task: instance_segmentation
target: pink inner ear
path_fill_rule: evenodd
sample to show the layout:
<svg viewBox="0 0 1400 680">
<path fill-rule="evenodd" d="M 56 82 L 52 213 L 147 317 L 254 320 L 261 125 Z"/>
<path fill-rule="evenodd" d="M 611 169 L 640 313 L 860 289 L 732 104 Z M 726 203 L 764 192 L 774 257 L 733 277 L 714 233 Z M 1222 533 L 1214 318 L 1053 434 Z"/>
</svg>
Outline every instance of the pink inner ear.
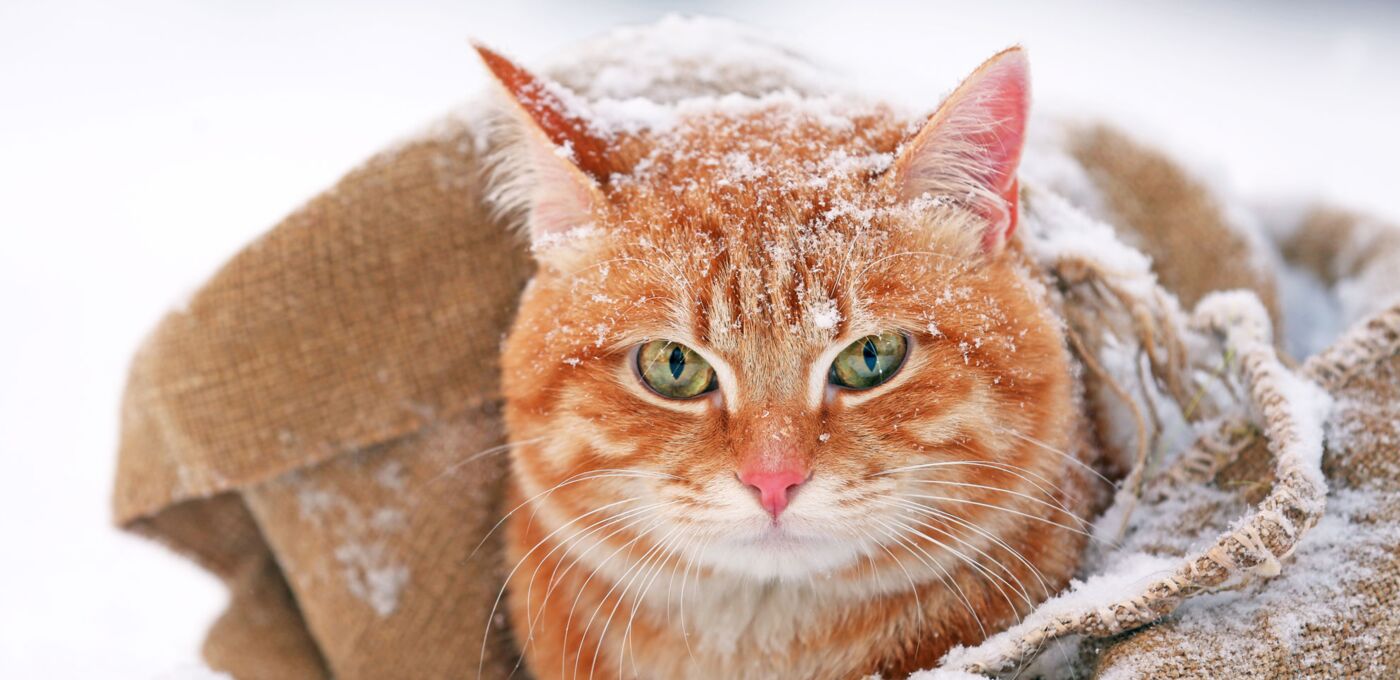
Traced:
<svg viewBox="0 0 1400 680">
<path fill-rule="evenodd" d="M 948 102 L 959 110 L 952 112 L 952 116 L 970 121 L 965 127 L 964 140 L 983 152 L 983 176 L 978 178 L 988 189 L 1002 198 L 1002 206 L 988 205 L 981 206 L 993 226 L 983 236 L 983 247 L 990 252 L 1008 240 L 1016 227 L 1018 216 L 1018 186 L 1016 174 L 1024 144 L 1029 102 L 1028 63 L 1022 50 L 1014 47 L 993 57 L 967 79 L 962 88 L 970 90 L 955 102 Z"/>
<path fill-rule="evenodd" d="M 993 226 L 983 235 L 982 244 L 985 251 L 990 252 L 1007 242 L 1013 234 L 1018 223 L 1019 215 L 1019 184 L 1014 178 L 1001 195 L 1004 202 L 1006 212 L 1004 216 L 1000 214 L 992 218 Z M 1005 224 L 1004 228 L 998 229 L 997 225 L 1002 223 L 1003 217 Z"/>
<path fill-rule="evenodd" d="M 910 198 L 928 191 L 949 191 L 968 181 L 1001 199 L 977 201 L 973 207 L 987 217 L 992 226 L 982 239 L 987 251 L 995 250 L 1013 234 L 1017 219 L 1018 188 L 1016 174 L 1024 144 L 1029 104 L 1029 75 L 1028 62 L 1021 48 L 1010 48 L 990 58 L 960 85 L 916 136 L 900 161 L 904 197 Z"/>
<path fill-rule="evenodd" d="M 996 56 L 971 77 L 966 86 L 973 87 L 966 100 L 957 104 L 972 109 L 967 114 L 986 123 L 984 128 L 971 130 L 965 134 L 967 140 L 984 150 L 988 173 L 988 187 L 1000 194 L 1015 183 L 1014 178 L 1024 143 L 1029 97 L 1028 69 L 1024 53 L 1017 49 Z"/>
</svg>

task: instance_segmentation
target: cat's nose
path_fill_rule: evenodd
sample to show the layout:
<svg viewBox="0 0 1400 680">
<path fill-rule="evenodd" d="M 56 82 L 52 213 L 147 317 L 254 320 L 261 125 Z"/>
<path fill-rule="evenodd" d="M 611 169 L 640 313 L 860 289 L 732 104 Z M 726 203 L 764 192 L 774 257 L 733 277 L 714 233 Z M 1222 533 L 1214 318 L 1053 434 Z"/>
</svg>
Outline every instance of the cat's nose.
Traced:
<svg viewBox="0 0 1400 680">
<path fill-rule="evenodd" d="M 779 469 L 751 468 L 740 472 L 739 479 L 745 484 L 758 491 L 760 505 L 769 512 L 775 520 L 787 506 L 795 489 L 807 480 L 808 472 L 794 467 Z"/>
</svg>

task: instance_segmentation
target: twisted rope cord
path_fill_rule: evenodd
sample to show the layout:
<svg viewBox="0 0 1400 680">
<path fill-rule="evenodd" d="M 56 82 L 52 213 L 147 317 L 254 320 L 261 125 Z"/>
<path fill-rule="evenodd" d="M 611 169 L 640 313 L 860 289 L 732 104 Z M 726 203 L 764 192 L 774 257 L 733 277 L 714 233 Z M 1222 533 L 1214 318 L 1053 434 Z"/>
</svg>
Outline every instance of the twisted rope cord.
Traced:
<svg viewBox="0 0 1400 680">
<path fill-rule="evenodd" d="M 1237 352 L 1248 398 L 1260 415 L 1263 433 L 1275 458 L 1276 483 L 1253 514 L 1205 551 L 1185 559 L 1172 574 L 1156 579 L 1133 596 L 1115 603 L 1066 614 L 1037 616 L 1035 611 L 1020 625 L 998 636 L 1012 638 L 950 653 L 945 668 L 973 673 L 991 673 L 1006 669 L 1037 653 L 1053 640 L 1072 634 L 1102 637 L 1123 633 L 1163 617 L 1195 593 L 1246 583 L 1251 576 L 1275 577 L 1308 529 L 1314 526 L 1324 511 L 1326 488 L 1320 470 L 1322 413 L 1308 413 L 1290 397 L 1301 378 L 1282 365 L 1271 344 L 1268 318 L 1257 298 L 1239 293 L 1206 298 L 1197 308 L 1193 325 L 1222 337 L 1223 344 Z M 1380 353 L 1400 348 L 1400 308 L 1398 304 L 1355 328 L 1329 350 L 1310 360 L 1301 373 L 1331 387 L 1362 369 Z M 1248 443 L 1232 429 L 1222 426 L 1223 436 L 1205 438 L 1211 460 L 1236 456 Z"/>
<path fill-rule="evenodd" d="M 1330 392 L 1338 390 L 1378 358 L 1400 353 L 1400 302 L 1351 327 L 1335 344 L 1305 361 L 1298 373 Z M 1156 499 L 1163 498 L 1180 487 L 1206 483 L 1256 441 L 1261 433 L 1243 415 L 1224 420 L 1215 431 L 1198 439 L 1149 489 L 1148 495 Z"/>
</svg>

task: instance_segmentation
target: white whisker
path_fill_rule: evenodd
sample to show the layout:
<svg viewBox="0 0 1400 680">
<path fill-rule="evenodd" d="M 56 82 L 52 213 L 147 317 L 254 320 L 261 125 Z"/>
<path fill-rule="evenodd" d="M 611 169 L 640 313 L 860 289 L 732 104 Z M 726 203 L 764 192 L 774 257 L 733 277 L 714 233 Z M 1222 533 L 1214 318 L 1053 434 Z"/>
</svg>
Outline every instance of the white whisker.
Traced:
<svg viewBox="0 0 1400 680">
<path fill-rule="evenodd" d="M 615 557 L 623 551 L 628 550 L 661 524 L 662 520 L 658 518 L 653 520 L 642 532 L 611 553 L 591 571 L 579 587 L 569 611 L 565 624 L 563 639 L 568 640 L 574 614 L 580 601 L 587 589 L 587 585 L 591 582 L 595 575 Z M 573 677 L 577 678 L 578 668 L 578 663 L 581 658 L 581 652 L 575 656 Z M 561 678 L 565 673 L 564 665 L 567 659 L 567 654 L 561 658 Z M 594 614 L 596 618 L 597 610 L 595 608 Z"/>
<path fill-rule="evenodd" d="M 674 528 L 669 533 L 646 550 L 641 557 L 631 564 L 600 599 L 582 633 L 583 637 L 587 638 L 593 624 L 607 600 L 616 590 L 618 586 L 625 582 L 626 586 L 611 609 L 602 631 L 597 638 L 589 669 L 591 679 L 597 667 L 598 656 L 603 646 L 608 628 L 615 613 L 624 600 L 634 580 L 649 563 L 652 557 L 670 535 L 680 529 Z M 659 523 L 641 534 L 628 545 L 634 544 L 651 533 Z M 575 661 L 574 677 L 577 677 L 579 656 Z"/>
<path fill-rule="evenodd" d="M 920 537 L 933 543 L 943 550 L 948 552 L 967 565 L 992 583 L 1013 612 L 1019 612 L 1018 608 L 1007 593 L 1005 588 L 1010 588 L 1030 604 L 1031 599 L 1023 587 L 1014 586 L 1008 581 L 967 555 L 947 544 L 924 533 L 902 521 L 895 520 L 904 531 Z M 946 535 L 964 546 L 973 547 L 950 533 L 941 531 Z M 936 528 L 925 522 L 918 522 L 923 526 L 937 530 Z"/>
<path fill-rule="evenodd" d="M 446 468 L 423 483 L 426 486 L 434 483 L 443 477 L 456 472 L 462 467 L 472 462 L 488 456 L 505 452 L 516 446 L 522 446 L 536 443 L 545 439 L 545 437 L 538 437 L 517 442 L 509 442 L 485 449 L 453 463 Z"/>
<path fill-rule="evenodd" d="M 1092 540 L 1101 541 L 1089 533 L 1077 528 L 1048 519 L 1003 506 L 965 499 L 961 499 L 943 496 L 923 494 L 909 494 L 910 497 L 919 498 L 972 505 L 1000 511 L 1019 516 L 1035 521 L 1040 522 L 1082 535 Z"/>
<path fill-rule="evenodd" d="M 1006 585 L 1016 591 L 1029 607 L 1034 605 L 1034 600 L 1013 572 L 979 547 L 964 540 L 952 532 L 916 518 L 911 518 L 918 526 L 938 532 L 976 553 L 1005 572 L 1007 576 L 1016 581 L 1014 585 L 976 561 L 940 541 L 917 530 L 911 529 L 913 533 L 932 542 L 953 554 L 989 578 Z M 1020 612 L 1003 590 L 1002 594 L 1013 611 Z M 918 510 L 919 509 L 904 507 L 905 510 Z"/>
<path fill-rule="evenodd" d="M 522 508 L 540 498 L 572 484 L 597 479 L 622 478 L 628 477 L 666 479 L 680 479 L 674 475 L 646 471 L 632 470 L 601 469 L 582 472 L 572 476 L 544 491 L 538 493 L 520 503 L 502 516 L 482 538 L 468 556 L 467 560 L 471 559 L 494 533 L 512 516 Z"/>
<path fill-rule="evenodd" d="M 920 551 L 927 555 L 932 562 L 926 561 L 918 556 L 902 539 L 900 531 L 891 528 L 888 523 L 877 519 L 876 522 L 893 534 L 893 538 L 908 552 L 922 563 L 938 572 L 940 581 L 948 585 L 974 618 L 985 637 L 986 632 L 974 608 L 961 587 L 946 568 L 938 564 L 936 560 L 920 547 Z M 911 587 L 915 595 L 915 602 L 916 610 L 922 613 L 925 611 L 919 598 L 917 587 L 912 586 L 911 579 Z"/>
<path fill-rule="evenodd" d="M 884 471 L 870 476 L 883 476 L 896 473 L 944 467 L 971 467 L 992 469 L 1008 473 L 1029 484 L 1051 499 L 1056 499 L 1057 495 L 1042 487 L 1036 480 L 1040 480 L 1058 492 L 1058 497 L 1068 496 L 1064 489 L 1034 472 L 1021 467 L 997 461 L 983 461 L 962 460 L 958 461 L 943 461 L 907 466 Z M 1056 505 L 1059 510 L 1074 517 L 1086 526 L 1089 525 L 1072 512 L 1060 502 L 1056 500 Z"/>
<path fill-rule="evenodd" d="M 593 514 L 624 503 L 631 502 L 636 499 L 625 499 L 601 507 L 587 513 L 582 514 L 557 528 L 532 546 L 517 562 L 505 578 L 486 620 L 485 630 L 481 648 L 481 659 L 484 663 L 489 636 L 492 629 L 491 623 L 494 618 L 511 579 L 530 556 L 556 534 L 566 529 L 573 524 Z M 483 668 L 480 661 L 478 675 L 482 674 Z"/>
<path fill-rule="evenodd" d="M 647 505 L 631 508 L 605 520 L 591 524 L 588 528 L 581 532 L 567 537 L 562 541 L 556 543 L 539 561 L 543 566 L 554 553 L 574 543 L 580 542 L 614 525 L 628 520 L 664 506 L 666 503 L 655 503 Z M 524 640 L 519 642 L 523 652 L 532 642 L 537 615 L 530 609 L 529 604 L 533 599 L 533 588 L 538 576 L 538 567 L 536 573 L 532 574 L 527 587 L 526 596 L 527 633 Z M 552 571 L 542 599 L 538 616 L 543 616 L 544 610 L 554 591 L 564 576 L 583 555 L 577 555 L 562 571 L 557 568 Z M 628 522 L 602 537 L 604 541 L 647 519 L 643 516 Z M 584 556 L 591 551 L 591 547 L 582 552 Z M 517 662 L 517 668 L 523 659 L 523 655 Z M 585 514 L 592 514 L 595 510 Z"/>
<path fill-rule="evenodd" d="M 1000 430 L 1047 451 L 1061 456 L 1072 463 L 1091 473 L 1111 487 L 1117 487 L 1116 483 L 1109 479 L 1100 472 L 1078 458 L 1066 452 L 1056 448 L 1038 439 L 1007 428 L 1000 428 Z"/>
<path fill-rule="evenodd" d="M 641 673 L 637 670 L 635 653 L 631 645 L 631 634 L 636 615 L 646 598 L 652 586 L 663 571 L 670 571 L 674 578 L 675 569 L 665 570 L 665 566 L 674 554 L 672 547 L 685 536 L 678 528 L 671 533 L 671 538 L 663 540 L 660 554 L 665 556 L 653 564 L 650 576 L 645 579 L 641 588 L 634 600 L 622 638 L 619 645 L 619 659 L 631 657 L 634 677 L 640 677 Z M 619 662 L 618 678 L 622 679 L 622 664 Z"/>
<path fill-rule="evenodd" d="M 919 479 L 912 482 L 918 484 L 934 484 L 967 488 L 974 488 L 1012 495 L 1022 498 L 1056 512 L 1065 514 L 1083 528 L 1088 529 L 1090 524 L 1061 505 L 1048 502 L 1031 496 L 1027 494 L 1006 488 L 980 484 L 947 480 L 935 480 Z"/>
<path fill-rule="evenodd" d="M 977 533 L 1008 552 L 1030 570 L 1040 583 L 1046 598 L 1050 595 L 1051 591 L 1041 572 L 1018 551 L 1013 548 L 1002 539 L 987 531 L 950 513 L 905 499 L 895 498 L 895 502 L 909 509 L 932 516 L 947 522 L 951 522 Z"/>
</svg>

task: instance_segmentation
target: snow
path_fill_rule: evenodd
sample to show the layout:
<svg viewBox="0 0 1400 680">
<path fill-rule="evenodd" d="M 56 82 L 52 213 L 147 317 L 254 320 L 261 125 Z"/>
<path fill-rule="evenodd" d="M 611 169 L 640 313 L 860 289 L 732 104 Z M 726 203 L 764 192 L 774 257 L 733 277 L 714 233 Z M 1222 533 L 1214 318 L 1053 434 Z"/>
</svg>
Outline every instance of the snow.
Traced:
<svg viewBox="0 0 1400 680">
<path fill-rule="evenodd" d="M 687 81 L 721 81 L 731 78 L 733 65 L 776 66 L 788 75 L 790 84 L 803 91 L 822 90 L 829 84 L 829 74 L 825 69 L 808 62 L 805 57 L 773 45 L 773 36 L 759 27 L 743 25 L 718 17 L 695 18 L 672 15 L 660 17 L 653 25 L 642 28 L 628 26 L 618 27 L 608 42 L 570 51 L 566 58 L 557 60 L 566 68 L 570 60 L 582 63 L 603 64 L 586 74 L 589 85 L 588 96 L 608 100 L 626 100 L 648 109 L 652 103 L 637 104 L 636 95 L 646 93 L 651 97 L 669 101 L 681 88 L 671 90 L 671 84 Z M 615 49 L 625 46 L 630 58 L 616 58 Z M 729 62 L 721 66 L 712 58 L 722 52 Z"/>
<path fill-rule="evenodd" d="M 1294 357 L 1307 357 L 1323 349 L 1347 327 L 1341 307 L 1322 281 L 1306 270 L 1293 266 L 1282 266 L 1278 271 L 1279 292 L 1282 306 L 1290 312 L 1284 319 L 1285 349 Z"/>
<path fill-rule="evenodd" d="M 917 672 L 910 676 L 908 680 L 985 680 L 986 676 L 955 670 L 936 669 Z"/>
<path fill-rule="evenodd" d="M 809 115 L 828 128 L 839 130 L 851 127 L 850 119 L 841 112 L 851 107 L 853 93 L 840 96 L 806 96 L 790 89 L 757 96 L 738 94 L 692 97 L 673 103 L 662 103 L 640 98 L 594 100 L 577 106 L 587 109 L 592 122 L 605 133 L 665 132 L 675 127 L 683 117 L 717 112 L 736 117 L 768 109 L 781 108 Z"/>
<path fill-rule="evenodd" d="M 1292 372 L 1281 371 L 1275 374 L 1273 385 L 1283 397 L 1293 424 L 1292 432 L 1297 441 L 1294 446 L 1270 449 L 1279 459 L 1279 467 L 1302 473 L 1317 488 L 1326 490 L 1326 483 L 1321 470 L 1321 461 L 1323 450 L 1323 427 L 1332 407 L 1332 399 L 1322 388 Z M 1212 292 L 1201 299 L 1197 307 L 1197 314 L 1228 323 L 1232 334 L 1240 333 L 1256 337 L 1267 343 L 1272 341 L 1271 325 L 1260 301 L 1251 293 L 1243 291 Z"/>
<path fill-rule="evenodd" d="M 410 530 L 403 510 L 390 506 L 363 508 L 353 500 L 310 483 L 298 472 L 283 478 L 296 486 L 300 519 L 324 531 L 328 526 L 337 542 L 332 552 L 342 584 L 350 593 L 370 607 L 382 619 L 396 611 L 401 591 L 409 585 L 410 570 L 398 562 L 385 537 Z M 401 464 L 390 462 L 380 467 L 373 473 L 376 483 L 389 490 L 399 492 L 405 488 Z"/>
<path fill-rule="evenodd" d="M 1324 434 L 1324 424 L 1333 406 L 1333 401 L 1330 395 L 1319 386 L 1293 373 L 1280 374 L 1279 389 L 1286 402 L 1291 405 L 1300 444 L 1294 450 L 1299 454 L 1296 458 L 1296 469 L 1304 473 L 1319 488 L 1326 489 L 1326 483 L 1321 470 Z"/>
<path fill-rule="evenodd" d="M 400 592 L 409 583 L 409 571 L 407 567 L 390 561 L 392 555 L 384 544 L 347 542 L 334 548 L 334 557 L 342 568 L 341 573 L 350 592 L 371 607 L 380 618 L 388 617 L 397 609 Z"/>
<path fill-rule="evenodd" d="M 834 329 L 841 320 L 841 315 L 834 300 L 826 299 L 812 306 L 812 325 L 818 329 L 827 330 Z"/>
<path fill-rule="evenodd" d="M 188 665 L 178 666 L 156 676 L 156 680 L 236 680 L 230 675 L 213 671 L 202 664 L 192 663 Z"/>
<path fill-rule="evenodd" d="M 1146 255 L 1122 243 L 1110 225 L 1097 220 L 1056 193 L 1051 193 L 1038 184 L 1027 182 L 1026 243 L 1030 252 L 1042 263 L 1050 263 L 1060 259 L 1078 258 L 1098 264 L 1121 279 L 1128 286 L 1125 290 L 1136 296 L 1144 297 L 1150 294 L 1157 280 L 1151 269 L 1151 261 Z"/>
<path fill-rule="evenodd" d="M 1199 633 L 1230 639 L 1233 645 L 1222 650 L 1226 655 L 1264 656 L 1277 645 L 1299 653 L 1298 661 L 1309 675 L 1333 676 L 1342 669 L 1321 668 L 1304 653 L 1309 631 L 1331 631 L 1345 626 L 1348 620 L 1365 616 L 1370 603 L 1359 591 L 1361 584 L 1377 575 L 1371 564 L 1388 564 L 1393 547 L 1400 543 L 1400 526 L 1375 523 L 1376 514 L 1400 508 L 1400 493 L 1366 489 L 1340 489 L 1329 498 L 1329 513 L 1304 537 L 1279 577 L 1246 585 L 1242 589 L 1202 595 L 1187 601 L 1174 615 L 1176 628 L 1186 634 Z M 1104 680 L 1150 677 L 1164 660 L 1138 656 L 1104 676 Z M 1172 519 L 1153 529 L 1145 528 L 1135 542 L 1146 545 L 1179 532 L 1166 525 L 1179 523 Z M 1214 525 L 1222 526 L 1238 515 L 1238 506 L 1228 503 L 1206 508 Z M 1377 648 L 1382 641 L 1362 634 L 1352 640 L 1360 653 Z M 1208 661 L 1219 651 L 1212 647 L 1200 651 L 1201 660 Z"/>
<path fill-rule="evenodd" d="M 115 532 L 108 517 L 118 399 L 128 357 L 156 320 L 238 248 L 367 155 L 455 106 L 487 83 L 466 41 L 474 36 L 529 64 L 612 25 L 656 19 L 664 10 L 644 4 L 402 2 L 200 3 L 146 0 L 117 4 L 80 0 L 70 3 L 0 2 L 0 329 L 0 504 L 7 559 L 0 561 L 0 583 L 7 584 L 0 622 L 0 677 L 213 679 L 196 662 L 199 639 L 226 599 L 217 581 L 157 545 Z M 855 3 L 786 1 L 758 4 L 686 2 L 680 8 L 734 15 L 855 77 L 864 90 L 925 110 L 984 57 L 1017 40 L 1029 47 L 1039 109 L 1099 112 L 1221 170 L 1217 174 L 1250 194 L 1320 196 L 1396 219 L 1393 159 L 1400 156 L 1400 8 L 1379 3 L 1284 4 L 1194 2 L 1105 6 L 1099 3 Z M 625 102 L 639 75 L 614 68 L 598 78 L 633 120 L 646 120 L 645 107 Z M 705 51 L 711 42 L 671 37 L 645 48 Z"/>
<path fill-rule="evenodd" d="M 1133 552 L 1116 557 L 1103 572 L 1081 581 L 1072 582 L 1069 589 L 1044 602 L 1018 624 L 989 638 L 974 648 L 956 647 L 942 660 L 945 665 L 958 667 L 971 658 L 1009 656 L 1017 640 L 1058 617 L 1107 607 L 1112 604 L 1135 598 L 1150 582 L 1174 572 L 1179 560 L 1168 557 L 1138 552 Z"/>
</svg>

